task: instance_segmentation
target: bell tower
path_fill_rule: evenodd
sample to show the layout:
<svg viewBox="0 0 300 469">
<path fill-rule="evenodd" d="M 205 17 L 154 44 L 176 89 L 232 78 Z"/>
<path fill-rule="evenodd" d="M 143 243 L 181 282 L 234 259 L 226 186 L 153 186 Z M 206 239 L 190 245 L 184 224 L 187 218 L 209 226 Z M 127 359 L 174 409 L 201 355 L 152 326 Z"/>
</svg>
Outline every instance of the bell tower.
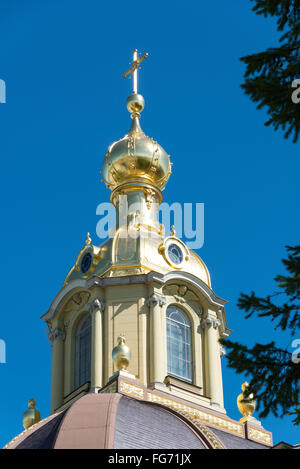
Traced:
<svg viewBox="0 0 300 469">
<path fill-rule="evenodd" d="M 116 228 L 112 236 L 100 245 L 94 244 L 89 235 L 63 285 L 43 318 L 48 325 L 52 351 L 52 378 L 51 413 L 62 410 L 87 393 L 112 392 L 120 364 L 126 363 L 127 384 L 140 399 L 149 392 L 149 399 L 162 399 L 191 404 L 225 415 L 223 397 L 221 359 L 223 352 L 218 339 L 229 335 L 224 308 L 227 303 L 213 292 L 208 270 L 202 259 L 177 236 L 174 228 L 169 235 L 158 220 L 158 209 L 163 197 L 162 193 L 171 174 L 170 157 L 158 143 L 143 132 L 140 123 L 141 114 L 145 106 L 144 98 L 138 91 L 138 68 L 147 55 L 139 56 L 135 49 L 131 66 L 123 76 L 133 75 L 133 91 L 126 100 L 132 123 L 128 134 L 108 147 L 102 167 L 102 180 L 110 191 L 110 200 L 116 210 Z M 121 355 L 127 346 L 127 356 Z"/>
</svg>

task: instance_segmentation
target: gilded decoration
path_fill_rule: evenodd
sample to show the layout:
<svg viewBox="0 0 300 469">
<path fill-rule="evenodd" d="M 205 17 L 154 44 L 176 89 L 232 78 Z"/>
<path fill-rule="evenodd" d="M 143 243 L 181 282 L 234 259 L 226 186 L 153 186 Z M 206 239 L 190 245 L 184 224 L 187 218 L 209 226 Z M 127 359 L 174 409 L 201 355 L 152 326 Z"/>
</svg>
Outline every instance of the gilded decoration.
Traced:
<svg viewBox="0 0 300 469">
<path fill-rule="evenodd" d="M 152 393 L 148 393 L 147 397 L 149 401 L 163 405 L 172 409 L 190 420 L 193 424 L 197 426 L 201 432 L 205 434 L 208 439 L 215 449 L 225 449 L 225 447 L 217 437 L 201 422 L 198 414 L 204 414 L 204 413 L 193 408 L 172 400 L 161 397 Z"/>
<path fill-rule="evenodd" d="M 109 147 L 103 162 L 102 173 L 103 179 L 107 187 L 113 191 L 117 189 L 127 187 L 131 184 L 137 185 L 150 192 L 146 194 L 146 207 L 150 209 L 153 199 L 157 190 L 160 191 L 165 185 L 171 172 L 170 170 L 171 166 L 169 156 L 157 142 L 145 135 L 140 126 L 139 120 L 145 105 L 144 97 L 138 93 L 138 76 L 137 72 L 141 61 L 145 59 L 148 55 L 139 56 L 137 50 L 133 51 L 133 60 L 130 68 L 123 74 L 123 78 L 132 75 L 133 91 L 127 99 L 127 108 L 131 115 L 132 125 L 127 135 Z M 112 200 L 114 197 L 114 193 L 112 193 Z"/>
<path fill-rule="evenodd" d="M 117 370 L 127 370 L 128 366 L 129 366 L 130 360 L 131 355 L 129 347 L 125 344 L 126 339 L 125 339 L 124 335 L 120 335 L 117 339 L 118 343 L 114 348 L 112 352 L 112 358 L 114 363 Z"/>
<path fill-rule="evenodd" d="M 120 381 L 120 391 L 125 393 L 133 397 L 138 397 L 136 398 L 144 399 L 144 389 L 140 387 L 129 383 L 124 381 Z"/>
<path fill-rule="evenodd" d="M 128 268 L 124 269 L 125 268 L 114 266 L 116 267 L 113 267 L 105 273 L 105 277 L 121 277 L 132 275 L 137 275 L 145 273 L 145 271 L 151 270 L 143 266 L 128 266 Z"/>
<path fill-rule="evenodd" d="M 23 414 L 23 426 L 26 430 L 36 423 L 40 422 L 41 419 L 40 412 L 35 408 L 36 404 L 35 400 L 32 397 L 28 402 L 28 408 Z"/>
<path fill-rule="evenodd" d="M 186 263 L 190 260 L 189 251 L 186 245 L 178 238 L 174 236 L 169 236 L 159 243 L 157 250 L 160 255 L 162 255 L 167 264 L 171 267 L 176 270 L 186 268 Z M 172 245 L 176 245 L 179 250 L 181 251 L 182 255 L 180 262 L 176 262 L 171 258 L 169 254 L 169 250 Z M 176 232 L 173 229 L 172 232 Z"/>
<path fill-rule="evenodd" d="M 86 241 L 86 245 L 90 245 L 92 241 L 91 236 L 90 238 L 90 234 L 88 231 Z"/>
<path fill-rule="evenodd" d="M 243 391 L 237 398 L 237 405 L 239 410 L 243 416 L 240 420 L 243 422 L 247 421 L 251 417 L 255 410 L 256 406 L 256 401 L 254 397 L 254 394 L 252 393 L 247 396 L 246 395 L 245 393 L 249 387 L 249 383 L 248 382 L 244 382 L 241 387 L 242 391 Z"/>
<path fill-rule="evenodd" d="M 176 238 L 176 232 L 173 226 L 171 232 L 171 237 L 164 238 L 165 234 L 164 229 L 160 224 L 157 215 L 159 205 L 162 201 L 162 192 L 170 176 L 172 164 L 169 156 L 156 140 L 146 135 L 143 131 L 140 124 L 141 113 L 145 105 L 144 98 L 138 92 L 138 62 L 147 55 L 141 55 L 135 50 L 130 68 L 125 72 L 126 76 L 132 76 L 133 91 L 127 99 L 126 104 L 131 117 L 131 126 L 128 132 L 124 137 L 110 145 L 104 159 L 101 174 L 102 179 L 111 192 L 110 199 L 117 212 L 117 222 L 116 231 L 111 231 L 107 240 L 100 246 L 94 246 L 88 233 L 85 245 L 80 252 L 74 266 L 69 273 L 65 281 L 65 285 L 76 279 L 87 279 L 94 275 L 101 277 L 106 276 L 120 276 L 140 274 L 153 270 L 165 274 L 171 270 L 183 270 L 194 275 L 209 284 L 209 274 L 202 260 L 191 252 L 180 239 Z M 183 256 L 180 264 L 172 262 L 171 258 L 168 254 L 168 247 L 171 243 L 178 246 L 182 252 Z M 121 202 L 124 197 L 128 203 L 128 208 L 136 205 L 135 214 L 127 213 L 124 219 L 120 215 L 124 208 L 125 201 Z M 88 270 L 82 270 L 82 262 L 89 253 L 92 258 L 92 262 Z M 123 240 L 118 230 L 124 227 L 126 232 Z M 184 295 L 177 294 L 177 301 L 183 301 Z M 121 267 L 119 271 L 113 271 Z"/>
<path fill-rule="evenodd" d="M 255 440 L 270 446 L 271 444 L 272 446 L 272 439 L 271 434 L 260 429 L 252 427 L 248 427 L 248 437 L 251 439 L 255 439 Z"/>
<path fill-rule="evenodd" d="M 171 408 L 176 411 L 184 415 L 195 423 L 199 421 L 213 426 L 221 429 L 228 430 L 233 433 L 239 436 L 244 437 L 244 432 L 243 425 L 230 420 L 224 419 L 211 413 L 202 411 L 170 399 L 165 398 L 157 395 L 153 393 L 148 393 L 148 399 L 152 402 L 156 402 Z"/>
</svg>

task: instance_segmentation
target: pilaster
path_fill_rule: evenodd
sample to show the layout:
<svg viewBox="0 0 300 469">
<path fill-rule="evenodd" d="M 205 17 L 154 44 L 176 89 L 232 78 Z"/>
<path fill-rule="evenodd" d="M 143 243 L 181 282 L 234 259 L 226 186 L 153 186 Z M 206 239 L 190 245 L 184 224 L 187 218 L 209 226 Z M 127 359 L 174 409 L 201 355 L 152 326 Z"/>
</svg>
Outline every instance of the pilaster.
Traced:
<svg viewBox="0 0 300 469">
<path fill-rule="evenodd" d="M 91 317 L 92 326 L 91 343 L 91 392 L 96 392 L 102 387 L 103 363 L 103 354 L 102 325 L 102 314 L 105 309 L 105 302 L 101 299 L 97 298 L 88 303 L 88 307 Z"/>
<path fill-rule="evenodd" d="M 166 304 L 166 298 L 153 292 L 147 299 L 147 304 L 150 310 L 150 324 L 151 346 L 152 346 L 150 363 L 151 369 L 151 373 L 150 378 L 152 386 L 157 384 L 162 387 L 166 386 L 163 383 L 165 376 L 166 372 L 165 367 L 165 354 L 163 337 L 162 312 L 162 306 Z"/>
<path fill-rule="evenodd" d="M 64 347 L 65 333 L 61 328 L 57 328 L 49 333 L 49 339 L 51 343 L 52 347 L 52 364 L 51 397 L 51 413 L 52 413 L 63 404 L 64 390 Z"/>
<path fill-rule="evenodd" d="M 201 320 L 201 326 L 204 330 L 205 355 L 206 379 L 206 391 L 211 400 L 211 406 L 223 408 L 223 397 L 222 380 L 220 356 L 220 349 L 218 341 L 218 327 L 220 326 L 220 322 L 213 311 L 209 311 L 207 316 Z"/>
</svg>

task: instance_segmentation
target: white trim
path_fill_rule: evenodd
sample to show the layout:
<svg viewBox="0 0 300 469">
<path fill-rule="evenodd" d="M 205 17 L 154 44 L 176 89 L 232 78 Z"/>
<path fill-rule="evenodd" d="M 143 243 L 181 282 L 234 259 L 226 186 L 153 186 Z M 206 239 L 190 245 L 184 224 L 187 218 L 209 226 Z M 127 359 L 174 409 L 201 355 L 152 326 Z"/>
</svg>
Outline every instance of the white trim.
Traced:
<svg viewBox="0 0 300 469">
<path fill-rule="evenodd" d="M 152 272 L 148 275 L 155 280 L 162 284 L 165 284 L 171 280 L 187 281 L 202 293 L 210 303 L 216 306 L 223 307 L 228 301 L 218 297 L 217 297 L 211 288 L 200 279 L 196 277 L 189 273 L 185 272 L 174 271 L 168 273 L 164 275 L 158 274 L 156 272 Z"/>
<path fill-rule="evenodd" d="M 207 300 L 211 304 L 218 307 L 223 310 L 227 301 L 216 296 L 212 289 L 200 279 L 189 273 L 181 271 L 173 271 L 164 275 L 154 271 L 147 274 L 117 277 L 110 278 L 106 277 L 102 278 L 95 276 L 88 279 L 80 279 L 72 280 L 61 289 L 54 299 L 48 311 L 40 317 L 47 322 L 53 318 L 59 305 L 68 293 L 77 289 L 90 290 L 92 287 L 97 285 L 101 287 L 108 285 L 114 285 L 142 283 L 149 284 L 154 280 L 162 285 L 172 280 L 186 281 L 201 293 Z"/>
</svg>

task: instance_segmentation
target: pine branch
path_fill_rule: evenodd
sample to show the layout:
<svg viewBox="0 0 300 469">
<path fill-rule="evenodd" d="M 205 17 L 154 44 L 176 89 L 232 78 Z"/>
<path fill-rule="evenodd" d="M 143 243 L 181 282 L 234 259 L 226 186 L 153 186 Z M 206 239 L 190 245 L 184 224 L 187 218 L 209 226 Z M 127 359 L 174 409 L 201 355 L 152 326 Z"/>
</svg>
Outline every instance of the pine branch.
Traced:
<svg viewBox="0 0 300 469">
<path fill-rule="evenodd" d="M 256 313 L 258 317 L 270 317 L 271 321 L 277 321 L 275 329 L 279 328 L 283 330 L 290 329 L 293 337 L 300 327 L 300 303 L 295 303 L 296 300 L 300 300 L 300 246 L 291 247 L 286 245 L 288 253 L 288 258 L 282 261 L 287 271 L 291 275 L 287 276 L 279 275 L 275 277 L 275 280 L 282 291 L 277 292 L 273 295 L 269 295 L 265 298 L 257 297 L 252 290 L 251 295 L 241 294 L 237 305 L 239 309 L 243 310 L 247 313 L 245 317 L 248 319 Z M 274 303 L 271 298 L 280 298 L 281 295 L 288 300 L 279 305 Z"/>
<path fill-rule="evenodd" d="M 271 126 L 276 130 L 281 129 L 286 139 L 292 136 L 294 144 L 298 140 L 300 132 L 300 106 L 293 102 L 291 98 L 293 90 L 291 86 L 293 81 L 300 76 L 300 0 L 252 0 L 257 4 L 252 8 L 257 14 L 266 16 L 277 16 L 277 31 L 287 31 L 280 37 L 281 47 L 270 48 L 265 51 L 240 58 L 246 65 L 245 80 L 241 86 L 250 99 L 257 104 L 258 109 L 265 107 L 269 117 L 264 125 Z"/>
<path fill-rule="evenodd" d="M 267 344 L 256 344 L 252 349 L 242 344 L 225 339 L 220 341 L 230 351 L 226 355 L 229 367 L 234 369 L 239 373 L 244 373 L 251 378 L 249 392 L 253 392 L 258 398 L 258 406 L 263 408 L 259 417 L 266 417 L 270 412 L 277 416 L 282 416 L 286 414 L 295 415 L 293 422 L 296 426 L 300 424 L 300 408 L 299 404 L 300 390 L 300 363 L 292 362 L 292 354 L 286 350 L 276 347 L 274 342 Z M 257 297 L 253 291 L 250 295 L 241 294 L 238 303 L 238 307 L 246 312 L 246 319 L 256 313 L 258 317 L 268 317 L 273 321 L 277 322 L 275 329 L 279 327 L 283 330 L 289 329 L 293 337 L 300 327 L 300 304 L 295 301 L 299 299 L 300 281 L 300 246 L 286 246 L 288 257 L 282 260 L 288 275 L 278 275 L 275 280 L 281 290 L 264 298 Z M 275 304 L 279 302 L 280 298 L 285 298 L 281 304 Z"/>
<path fill-rule="evenodd" d="M 275 346 L 274 342 L 267 344 L 257 344 L 251 349 L 236 342 L 222 339 L 220 342 L 226 344 L 226 348 L 230 350 L 226 355 L 228 362 L 228 366 L 235 369 L 239 374 L 244 372 L 247 376 L 251 376 L 250 386 L 248 390 L 249 395 L 252 391 L 258 400 L 258 410 L 262 407 L 259 417 L 266 417 L 270 412 L 277 416 L 283 416 L 299 406 L 300 389 L 299 385 L 300 381 L 300 365 L 292 362 L 290 353 Z M 298 421 L 298 413 L 294 423 Z"/>
<path fill-rule="evenodd" d="M 256 3 L 252 9 L 256 14 L 261 15 L 265 17 L 270 16 L 272 17 L 277 16 L 277 31 L 283 31 L 285 27 L 291 28 L 287 37 L 288 37 L 291 41 L 296 33 L 293 29 L 298 29 L 299 12 L 300 4 L 299 0 L 250 0 Z"/>
</svg>

